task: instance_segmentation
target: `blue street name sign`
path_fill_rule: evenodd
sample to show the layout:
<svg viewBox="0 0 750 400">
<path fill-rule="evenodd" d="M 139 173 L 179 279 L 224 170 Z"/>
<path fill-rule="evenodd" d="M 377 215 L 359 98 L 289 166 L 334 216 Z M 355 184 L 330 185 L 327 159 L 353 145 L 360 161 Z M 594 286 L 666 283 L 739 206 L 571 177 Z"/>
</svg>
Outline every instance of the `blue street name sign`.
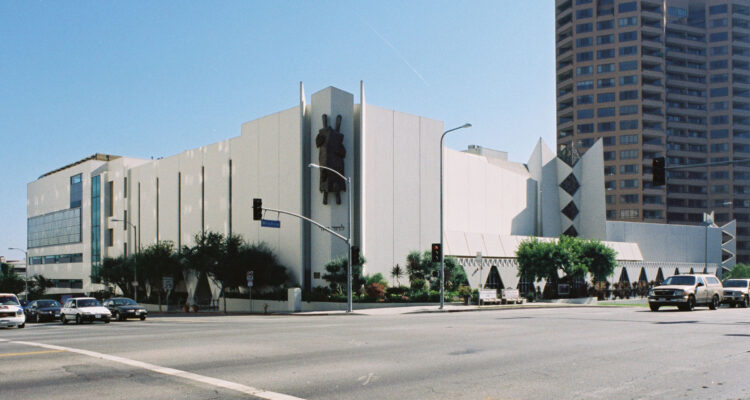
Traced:
<svg viewBox="0 0 750 400">
<path fill-rule="evenodd" d="M 261 226 L 263 227 L 276 228 L 280 228 L 280 221 L 278 220 L 272 220 L 262 219 L 261 222 Z"/>
</svg>

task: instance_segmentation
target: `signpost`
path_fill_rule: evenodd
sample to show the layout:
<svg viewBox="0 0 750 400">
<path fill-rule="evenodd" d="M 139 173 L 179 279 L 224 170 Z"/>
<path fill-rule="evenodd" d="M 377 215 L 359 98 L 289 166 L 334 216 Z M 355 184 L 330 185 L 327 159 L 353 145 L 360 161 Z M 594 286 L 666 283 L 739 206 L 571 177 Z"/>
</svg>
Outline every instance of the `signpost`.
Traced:
<svg viewBox="0 0 750 400">
<path fill-rule="evenodd" d="M 168 276 L 164 276 L 166 277 L 163 277 L 163 289 L 166 293 L 166 294 L 167 312 L 168 310 L 169 296 L 172 290 L 173 290 L 174 284 L 173 278 Z M 160 312 L 161 310 L 161 302 L 160 304 Z"/>
<path fill-rule="evenodd" d="M 250 313 L 252 313 L 252 290 L 254 278 L 254 271 L 247 271 L 246 276 L 249 297 Z"/>
</svg>

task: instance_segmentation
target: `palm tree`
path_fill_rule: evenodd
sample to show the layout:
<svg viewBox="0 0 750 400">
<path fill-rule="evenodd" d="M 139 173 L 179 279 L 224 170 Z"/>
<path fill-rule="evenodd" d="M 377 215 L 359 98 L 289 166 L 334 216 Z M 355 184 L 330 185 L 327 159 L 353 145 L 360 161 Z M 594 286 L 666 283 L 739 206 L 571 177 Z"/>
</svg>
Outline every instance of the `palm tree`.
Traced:
<svg viewBox="0 0 750 400">
<path fill-rule="evenodd" d="M 395 280 L 394 282 L 398 284 L 395 286 L 400 286 L 400 277 L 402 277 L 404 273 L 403 269 L 397 264 L 392 268 L 391 273 L 391 277 Z"/>
</svg>

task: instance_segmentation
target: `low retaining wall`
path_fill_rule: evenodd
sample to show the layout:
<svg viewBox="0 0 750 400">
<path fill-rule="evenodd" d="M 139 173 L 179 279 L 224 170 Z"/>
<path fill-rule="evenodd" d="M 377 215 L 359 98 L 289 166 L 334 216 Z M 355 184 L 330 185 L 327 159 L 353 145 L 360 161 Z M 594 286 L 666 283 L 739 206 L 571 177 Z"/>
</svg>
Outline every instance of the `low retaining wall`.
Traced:
<svg viewBox="0 0 750 400">
<path fill-rule="evenodd" d="M 227 312 L 235 313 L 250 312 L 259 314 L 268 313 L 290 313 L 288 301 L 252 299 L 252 307 L 248 299 L 226 298 L 226 308 Z M 301 301 L 299 312 L 324 311 L 345 311 L 347 307 L 347 303 L 331 302 L 307 302 Z M 353 303 L 353 309 L 368 309 L 388 307 L 407 307 L 433 305 L 437 305 L 437 303 Z M 159 312 L 159 306 L 156 304 L 141 304 L 150 312 Z M 220 297 L 218 312 L 224 312 L 224 299 Z M 169 311 L 178 311 L 172 304 Z M 162 312 L 167 311 L 166 306 L 162 305 Z"/>
</svg>

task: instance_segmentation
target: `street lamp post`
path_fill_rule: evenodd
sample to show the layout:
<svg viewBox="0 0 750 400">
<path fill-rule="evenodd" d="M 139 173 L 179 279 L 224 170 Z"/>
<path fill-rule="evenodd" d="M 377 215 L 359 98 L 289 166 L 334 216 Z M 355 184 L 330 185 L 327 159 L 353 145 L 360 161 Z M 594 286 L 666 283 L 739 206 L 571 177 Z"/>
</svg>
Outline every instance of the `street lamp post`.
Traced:
<svg viewBox="0 0 750 400">
<path fill-rule="evenodd" d="M 28 291 L 29 269 L 28 255 L 27 251 L 19 248 L 9 247 L 8 250 L 15 250 L 23 252 L 25 255 L 25 300 L 28 301 Z"/>
<path fill-rule="evenodd" d="M 440 144 L 440 309 L 444 309 L 444 292 L 445 284 L 444 261 L 444 251 L 443 238 L 444 234 L 443 229 L 443 156 L 444 150 L 443 145 L 444 137 L 449 133 L 453 131 L 465 128 L 468 128 L 472 126 L 469 122 L 463 125 L 446 131 L 441 135 Z"/>
<path fill-rule="evenodd" d="M 346 241 L 348 248 L 347 282 L 347 312 L 352 312 L 352 236 L 353 232 L 352 225 L 352 200 L 353 194 L 351 190 L 351 179 L 343 175 L 337 171 L 331 168 L 312 163 L 310 163 L 307 167 L 322 169 L 332 172 L 346 181 L 348 196 L 348 220 L 349 228 L 348 237 Z"/>
<path fill-rule="evenodd" d="M 119 219 L 111 219 L 112 222 L 122 222 L 128 225 L 134 229 L 134 233 L 136 244 L 136 253 L 140 253 L 140 241 L 138 235 L 138 231 L 136 226 L 130 222 L 125 220 Z M 134 292 L 134 299 L 136 302 L 138 301 L 137 296 L 137 266 L 138 265 L 134 264 L 134 281 L 136 282 L 136 286 Z"/>
</svg>

